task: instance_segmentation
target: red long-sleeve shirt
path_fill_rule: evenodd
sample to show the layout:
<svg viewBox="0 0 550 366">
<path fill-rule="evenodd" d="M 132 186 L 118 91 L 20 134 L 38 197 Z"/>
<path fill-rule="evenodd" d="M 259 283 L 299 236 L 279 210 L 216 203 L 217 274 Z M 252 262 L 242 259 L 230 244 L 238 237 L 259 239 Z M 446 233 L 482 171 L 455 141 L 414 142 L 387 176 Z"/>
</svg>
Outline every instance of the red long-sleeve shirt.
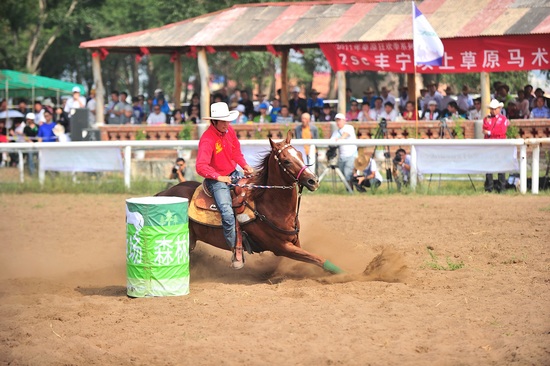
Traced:
<svg viewBox="0 0 550 366">
<path fill-rule="evenodd" d="M 491 135 L 485 135 L 484 139 L 506 139 L 506 135 L 507 129 L 510 123 L 506 117 L 501 114 L 494 116 L 488 116 L 484 118 L 483 123 L 483 130 L 491 131 Z"/>
<path fill-rule="evenodd" d="M 196 165 L 196 170 L 199 175 L 205 178 L 216 179 L 220 176 L 226 176 L 235 170 L 237 164 L 243 167 L 247 165 L 241 150 L 240 144 L 232 127 L 228 125 L 228 131 L 222 134 L 211 124 L 201 137 L 199 144 Z"/>
</svg>

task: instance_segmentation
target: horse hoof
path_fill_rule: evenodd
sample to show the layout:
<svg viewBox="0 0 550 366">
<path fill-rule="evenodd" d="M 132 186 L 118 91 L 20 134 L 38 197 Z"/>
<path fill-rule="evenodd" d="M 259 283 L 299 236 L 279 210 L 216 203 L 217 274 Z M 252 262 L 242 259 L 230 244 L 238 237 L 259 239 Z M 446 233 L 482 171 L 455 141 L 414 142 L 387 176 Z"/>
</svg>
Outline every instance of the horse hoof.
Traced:
<svg viewBox="0 0 550 366">
<path fill-rule="evenodd" d="M 231 267 L 236 270 L 242 269 L 244 266 L 244 261 L 242 260 L 238 261 L 234 252 L 231 259 Z"/>
</svg>

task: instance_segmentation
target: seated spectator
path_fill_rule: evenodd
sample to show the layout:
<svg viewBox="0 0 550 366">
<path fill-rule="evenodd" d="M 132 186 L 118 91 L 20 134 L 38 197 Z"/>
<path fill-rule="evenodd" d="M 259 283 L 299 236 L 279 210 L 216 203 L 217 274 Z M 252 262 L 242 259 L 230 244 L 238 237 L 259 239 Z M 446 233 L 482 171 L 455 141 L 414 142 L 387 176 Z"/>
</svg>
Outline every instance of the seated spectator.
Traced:
<svg viewBox="0 0 550 366">
<path fill-rule="evenodd" d="M 57 107 L 55 111 L 54 118 L 54 122 L 63 125 L 64 128 L 66 133 L 70 133 L 70 120 L 68 114 L 61 107 Z"/>
<path fill-rule="evenodd" d="M 507 108 L 509 102 L 515 100 L 509 93 L 509 86 L 506 84 L 501 84 L 496 87 L 497 94 L 495 95 L 495 99 L 496 99 L 504 104 L 504 108 Z"/>
<path fill-rule="evenodd" d="M 18 106 L 16 110 L 20 112 L 22 114 L 26 116 L 29 111 L 28 107 L 27 106 L 27 101 L 23 98 L 18 102 Z"/>
<path fill-rule="evenodd" d="M 506 109 L 506 115 L 508 119 L 520 119 L 520 112 L 518 108 L 518 104 L 514 101 L 510 101 L 508 104 L 508 106 Z"/>
<path fill-rule="evenodd" d="M 382 176 L 378 170 L 376 162 L 371 156 L 363 153 L 358 156 L 356 164 L 356 167 L 364 167 L 360 175 L 357 176 L 354 180 L 354 186 L 358 192 L 367 192 L 367 188 L 371 188 L 374 193 L 379 186 L 380 186 L 383 180 Z"/>
<path fill-rule="evenodd" d="M 185 122 L 183 117 L 182 112 L 180 109 L 176 109 L 173 111 L 173 115 L 170 123 L 178 125 L 178 124 L 182 124 Z"/>
<path fill-rule="evenodd" d="M 141 105 L 141 98 L 139 97 L 135 97 L 133 98 L 132 99 L 132 105 L 133 113 L 135 118 L 136 124 L 141 124 L 141 123 L 144 119 L 145 114 L 144 113 L 143 107 Z"/>
<path fill-rule="evenodd" d="M 366 99 L 366 98 L 363 99 L 363 103 L 361 106 L 361 110 L 358 115 L 358 121 L 363 122 L 376 121 L 376 117 L 374 113 L 370 108 L 370 105 Z"/>
<path fill-rule="evenodd" d="M 271 118 L 269 114 L 267 114 L 267 113 L 269 107 L 267 103 L 261 103 L 259 106 L 259 115 L 255 116 L 253 120 L 254 122 L 263 123 L 267 123 L 271 122 Z"/>
<path fill-rule="evenodd" d="M 237 106 L 232 110 L 235 110 L 239 112 L 239 114 L 233 123 L 238 124 L 243 124 L 248 122 L 248 119 L 246 115 L 245 114 L 245 106 L 242 104 L 237 104 Z"/>
<path fill-rule="evenodd" d="M 350 110 L 346 113 L 346 117 L 345 115 L 347 121 L 356 121 L 358 120 L 359 110 L 359 104 L 357 100 L 352 100 L 350 104 Z"/>
<path fill-rule="evenodd" d="M 438 104 L 436 100 L 430 100 L 428 103 L 428 108 L 423 114 L 421 119 L 424 120 L 430 121 L 434 121 L 439 120 L 440 113 L 437 109 Z"/>
<path fill-rule="evenodd" d="M 319 121 L 326 122 L 330 121 L 334 121 L 336 113 L 333 111 L 332 110 L 330 104 L 326 103 L 323 106 L 322 112 L 321 113 L 319 117 Z"/>
<path fill-rule="evenodd" d="M 314 125 L 310 124 L 310 117 L 309 113 L 301 113 L 301 124 L 295 128 L 295 135 L 297 139 L 318 139 L 318 128 Z M 310 164 L 309 161 L 309 157 L 310 145 L 304 145 L 304 150 L 306 154 L 306 164 Z"/>
<path fill-rule="evenodd" d="M 404 149 L 401 148 L 396 151 L 396 155 L 392 162 L 392 174 L 396 183 L 399 192 L 403 186 L 408 186 L 410 179 L 410 168 L 411 159 L 410 155 L 407 155 Z"/>
<path fill-rule="evenodd" d="M 190 104 L 187 108 L 187 112 L 188 118 L 185 120 L 189 121 L 192 116 L 196 119 L 194 120 L 200 120 L 200 99 L 198 94 L 197 93 L 193 93 Z M 192 121 L 194 122 L 192 123 L 200 123 L 198 122 Z"/>
<path fill-rule="evenodd" d="M 443 118 L 448 118 L 454 120 L 465 119 L 466 117 L 466 112 L 459 110 L 458 106 L 456 101 L 452 101 L 450 102 L 449 102 L 445 111 L 443 115 Z"/>
<path fill-rule="evenodd" d="M 545 106 L 545 100 L 543 96 L 537 96 L 536 101 L 535 108 L 531 111 L 530 118 L 533 119 L 543 119 L 550 118 L 550 110 L 549 108 Z"/>
<path fill-rule="evenodd" d="M 45 109 L 43 107 L 41 102 L 40 101 L 36 101 L 35 100 L 34 105 L 35 123 L 40 126 L 42 124 L 45 122 L 44 113 Z"/>
<path fill-rule="evenodd" d="M 409 101 L 406 104 L 405 109 L 402 115 L 404 120 L 412 121 L 416 120 L 416 116 L 415 113 L 416 113 L 413 102 Z"/>
<path fill-rule="evenodd" d="M 255 94 L 256 98 L 256 100 L 258 103 L 254 108 L 254 112 L 255 116 L 260 114 L 260 105 L 264 104 L 267 105 L 267 114 L 271 114 L 270 113 L 271 106 L 266 94 L 260 92 L 259 94 Z"/>
<path fill-rule="evenodd" d="M 468 117 L 469 120 L 480 120 L 484 117 L 481 112 L 481 98 L 477 98 L 473 100 L 474 106 L 474 108 L 469 112 Z"/>
<path fill-rule="evenodd" d="M 246 116 L 249 120 L 253 118 L 254 114 L 254 106 L 252 100 L 250 100 L 248 92 L 245 90 L 241 90 L 241 99 L 238 104 L 243 104 L 245 107 L 245 114 Z"/>
<path fill-rule="evenodd" d="M 276 122 L 279 112 L 281 111 L 280 100 L 276 98 L 277 99 L 274 99 L 272 103 L 272 107 L 270 113 L 269 112 L 271 119 L 272 122 Z"/>
<path fill-rule="evenodd" d="M 324 103 L 323 99 L 322 99 L 318 97 L 320 93 L 314 89 L 313 88 L 310 92 L 310 98 L 308 98 L 307 103 L 307 107 L 308 113 L 309 113 L 313 114 L 313 109 L 314 107 L 318 107 L 319 109 L 323 108 Z"/>
<path fill-rule="evenodd" d="M 303 115 L 304 111 L 301 107 L 298 107 L 293 115 L 293 120 L 297 122 L 301 122 L 302 118 L 302 113 Z M 290 111 L 290 108 L 289 109 Z"/>
<path fill-rule="evenodd" d="M 44 123 L 39 126 L 37 136 L 39 142 L 53 142 L 58 141 L 53 131 L 56 125 L 56 124 L 53 120 L 52 114 L 48 111 L 44 111 L 44 119 L 45 119 Z"/>
<path fill-rule="evenodd" d="M 388 122 L 393 121 L 391 122 L 396 121 L 396 120 L 398 116 L 398 112 L 394 109 L 394 105 L 390 102 L 386 102 L 384 106 L 384 112 L 380 115 L 381 118 L 385 118 Z"/>
<path fill-rule="evenodd" d="M 317 122 L 321 119 L 320 118 L 321 111 L 319 107 L 316 106 L 312 108 L 312 112 L 311 119 L 312 117 L 312 122 Z"/>
<path fill-rule="evenodd" d="M 187 122 L 190 122 L 189 121 L 195 124 L 201 123 L 200 116 L 200 111 L 199 106 L 195 105 L 193 105 L 190 110 L 190 113 L 186 119 Z"/>
<path fill-rule="evenodd" d="M 158 105 L 160 106 L 161 110 L 167 118 L 165 122 L 166 124 L 168 121 L 168 116 L 172 115 L 171 114 L 171 111 L 169 106 L 164 97 L 160 97 L 159 99 L 158 97 Z"/>
<path fill-rule="evenodd" d="M 298 114 L 298 109 L 300 109 L 302 113 L 306 112 L 308 110 L 307 105 L 307 101 L 303 98 L 300 97 L 299 94 L 301 92 L 301 88 L 299 86 L 295 86 L 292 90 L 291 94 L 291 98 L 289 101 L 289 107 L 290 113 L 294 115 L 295 119 Z"/>
<path fill-rule="evenodd" d="M 290 114 L 290 112 L 288 106 L 284 105 L 281 108 L 280 112 L 276 119 L 276 122 L 279 123 L 289 123 L 293 122 L 293 118 Z"/>
<path fill-rule="evenodd" d="M 542 97 L 544 101 L 544 106 L 545 106 L 550 108 L 550 98 L 548 98 L 544 96 L 545 92 L 540 88 L 537 88 L 534 93 L 535 94 L 533 102 L 532 108 L 534 108 L 538 105 L 536 105 L 537 99 L 538 97 Z"/>
<path fill-rule="evenodd" d="M 175 165 L 172 169 L 169 179 L 177 179 L 179 183 L 185 182 L 186 163 L 184 159 L 182 158 L 177 158 L 175 164 Z"/>
<path fill-rule="evenodd" d="M 151 113 L 147 119 L 147 124 L 150 125 L 155 125 L 166 124 L 167 117 L 166 116 L 162 111 L 161 113 L 161 106 L 158 104 L 153 106 L 153 113 Z"/>
<path fill-rule="evenodd" d="M 373 113 L 373 117 L 378 121 L 382 118 L 382 113 L 383 115 L 384 111 L 383 101 L 381 97 L 376 97 L 374 103 L 374 108 L 371 109 Z"/>
<path fill-rule="evenodd" d="M 120 118 L 120 124 L 139 124 L 134 114 L 134 112 L 133 107 L 129 105 L 125 105 L 121 115 Z"/>
</svg>

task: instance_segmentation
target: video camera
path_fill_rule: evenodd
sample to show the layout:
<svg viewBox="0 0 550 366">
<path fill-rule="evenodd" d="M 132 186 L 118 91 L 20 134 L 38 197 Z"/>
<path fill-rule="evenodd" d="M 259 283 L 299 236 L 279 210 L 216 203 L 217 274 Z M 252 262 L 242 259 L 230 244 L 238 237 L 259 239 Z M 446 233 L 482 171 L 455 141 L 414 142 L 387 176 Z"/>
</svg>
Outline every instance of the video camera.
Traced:
<svg viewBox="0 0 550 366">
<path fill-rule="evenodd" d="M 400 154 L 396 154 L 393 160 L 393 164 L 398 165 L 399 165 L 400 162 L 401 164 L 402 158 L 401 160 L 401 156 Z"/>
<path fill-rule="evenodd" d="M 383 130 L 385 130 L 387 127 L 387 119 L 383 118 L 381 118 L 379 123 L 379 127 Z"/>
</svg>

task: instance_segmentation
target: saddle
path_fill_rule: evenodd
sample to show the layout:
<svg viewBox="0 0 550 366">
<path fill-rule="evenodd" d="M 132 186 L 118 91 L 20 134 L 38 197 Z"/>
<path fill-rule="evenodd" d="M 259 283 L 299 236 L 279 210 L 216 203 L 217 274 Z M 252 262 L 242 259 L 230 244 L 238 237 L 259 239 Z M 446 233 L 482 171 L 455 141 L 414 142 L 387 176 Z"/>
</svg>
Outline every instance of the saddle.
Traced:
<svg viewBox="0 0 550 366">
<path fill-rule="evenodd" d="M 213 227 L 222 227 L 221 214 L 218 210 L 214 198 L 203 182 L 195 191 L 192 197 L 188 212 L 190 220 L 205 225 Z M 232 199 L 232 206 L 237 220 L 239 224 L 243 225 L 253 221 L 257 218 L 253 211 L 255 208 L 254 202 L 250 199 L 247 188 L 236 187 L 231 191 Z M 248 179 L 241 179 L 237 184 L 245 184 Z M 245 205 L 245 200 L 248 205 Z"/>
</svg>

